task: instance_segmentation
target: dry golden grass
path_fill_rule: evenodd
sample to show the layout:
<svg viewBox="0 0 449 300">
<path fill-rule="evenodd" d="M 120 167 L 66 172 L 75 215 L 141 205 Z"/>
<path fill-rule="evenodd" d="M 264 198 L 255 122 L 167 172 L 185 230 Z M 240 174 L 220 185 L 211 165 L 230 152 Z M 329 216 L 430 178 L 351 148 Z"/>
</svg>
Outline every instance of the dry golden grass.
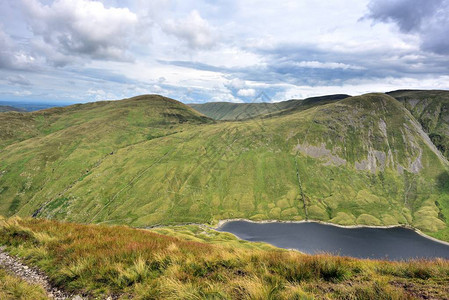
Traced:
<svg viewBox="0 0 449 300">
<path fill-rule="evenodd" d="M 9 274 L 4 270 L 0 268 L 0 299 L 5 300 L 27 300 L 31 299 L 36 300 L 41 300 L 48 299 L 47 295 L 44 289 L 36 285 L 29 284 L 18 277 Z"/>
<path fill-rule="evenodd" d="M 304 255 L 297 252 L 278 250 L 247 249 L 236 241 L 234 245 L 228 240 L 227 245 L 210 244 L 161 235 L 150 231 L 120 226 L 83 225 L 38 219 L 9 219 L 0 221 L 0 243 L 6 245 L 9 252 L 19 256 L 29 263 L 38 266 L 46 272 L 54 283 L 63 289 L 95 296 L 115 295 L 124 299 L 132 298 L 141 299 L 310 299 L 314 298 L 343 299 L 404 299 L 425 297 L 442 298 L 448 294 L 449 264 L 447 260 L 396 262 L 361 260 L 327 255 Z"/>
</svg>

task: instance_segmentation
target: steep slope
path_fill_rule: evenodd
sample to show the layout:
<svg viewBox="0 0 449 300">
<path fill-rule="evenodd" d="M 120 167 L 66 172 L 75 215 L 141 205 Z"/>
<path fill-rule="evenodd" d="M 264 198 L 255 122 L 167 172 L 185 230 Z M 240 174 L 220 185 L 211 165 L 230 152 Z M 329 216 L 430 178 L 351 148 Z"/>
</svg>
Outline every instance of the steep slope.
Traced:
<svg viewBox="0 0 449 300">
<path fill-rule="evenodd" d="M 0 105 L 0 112 L 9 112 L 13 111 L 20 112 L 25 112 L 25 110 L 24 109 L 18 108 L 12 106 L 4 105 Z"/>
<path fill-rule="evenodd" d="M 443 154 L 447 158 L 449 158 L 449 91 L 437 90 L 430 91 L 426 90 L 400 90 L 387 93 L 403 103 L 407 109 L 411 111 L 414 116 L 421 124 L 432 141 Z"/>
<path fill-rule="evenodd" d="M 63 107 L 58 107 L 27 113 L 0 113 L 0 149 L 12 143 L 35 137 L 42 137 L 66 129 L 91 123 L 92 127 L 88 131 L 102 130 L 107 127 L 119 127 L 120 131 L 126 132 L 137 128 L 141 135 L 150 134 L 150 128 L 159 128 L 165 132 L 167 125 L 186 123 L 195 123 L 210 122 L 207 118 L 181 103 L 175 100 L 156 95 L 144 95 L 120 101 L 103 101 L 84 104 L 79 104 Z M 126 137 L 139 139 L 141 137 Z M 157 135 L 156 131 L 153 135 Z"/>
<path fill-rule="evenodd" d="M 154 95 L 147 95 L 120 101 L 99 102 L 40 111 L 32 113 L 8 113 L 0 114 L 0 135 L 2 135 L 3 148 L 0 144 L 0 197 L 0 211 L 5 215 L 14 214 L 17 210 L 31 207 L 34 212 L 43 204 L 53 199 L 77 181 L 88 175 L 91 169 L 99 165 L 103 160 L 112 155 L 119 149 L 179 132 L 192 126 L 212 121 L 178 101 Z"/>
<path fill-rule="evenodd" d="M 237 218 L 299 220 L 308 218 L 329 221 L 341 224 L 359 224 L 382 225 L 409 224 L 444 239 L 449 239 L 446 223 L 449 217 L 449 191 L 446 160 L 431 142 L 413 116 L 395 98 L 382 94 L 368 94 L 276 117 L 212 124 L 199 115 L 194 115 L 192 122 L 155 125 L 151 118 L 139 128 L 127 117 L 142 111 L 123 105 L 129 110 L 121 120 L 118 114 L 110 117 L 110 124 L 123 122 L 95 133 L 87 131 L 101 124 L 92 121 L 8 146 L 2 152 L 0 187 L 2 213 L 38 216 L 83 222 L 103 222 L 141 226 L 161 223 L 198 222 L 213 222 L 219 219 Z M 157 131 L 161 138 L 144 140 L 149 130 Z"/>
<path fill-rule="evenodd" d="M 242 120 L 252 118 L 257 116 L 287 113 L 299 110 L 304 110 L 314 106 L 327 104 L 336 101 L 350 97 L 349 95 L 339 94 L 331 95 L 317 97 L 313 97 L 302 100 L 291 100 L 275 103 L 268 102 L 256 103 L 240 103 L 218 102 L 213 102 L 202 104 L 189 104 L 189 106 L 209 117 L 210 117 L 216 120 Z"/>
</svg>

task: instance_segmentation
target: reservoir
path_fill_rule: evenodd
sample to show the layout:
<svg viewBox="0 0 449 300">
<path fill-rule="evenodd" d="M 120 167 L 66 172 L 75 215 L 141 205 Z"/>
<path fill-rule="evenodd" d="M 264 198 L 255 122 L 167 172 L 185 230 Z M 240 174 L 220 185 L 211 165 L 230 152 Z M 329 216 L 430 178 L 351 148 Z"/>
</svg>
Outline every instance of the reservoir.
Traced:
<svg viewBox="0 0 449 300">
<path fill-rule="evenodd" d="M 307 254 L 328 253 L 337 255 L 361 258 L 397 260 L 405 260 L 415 258 L 425 258 L 430 259 L 439 257 L 449 259 L 449 245 L 444 244 L 424 237 L 412 230 L 400 227 L 390 228 L 345 228 L 312 222 L 292 223 L 273 222 L 269 223 L 256 223 L 245 221 L 230 221 L 221 226 L 218 230 L 231 233 L 244 240 L 265 242 L 281 248 L 295 249 Z"/>
</svg>

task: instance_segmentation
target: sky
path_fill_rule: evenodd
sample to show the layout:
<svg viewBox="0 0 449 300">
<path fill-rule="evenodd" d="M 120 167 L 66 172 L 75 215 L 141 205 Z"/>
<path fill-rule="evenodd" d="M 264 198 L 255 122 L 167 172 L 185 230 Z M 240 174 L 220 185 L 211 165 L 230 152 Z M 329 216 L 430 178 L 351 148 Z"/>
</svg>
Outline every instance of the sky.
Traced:
<svg viewBox="0 0 449 300">
<path fill-rule="evenodd" d="M 371 92 L 385 92 L 398 89 L 449 89 L 449 0 L 277 0 L 102 0 L 0 0 L 0 100 L 19 101 L 38 101 L 74 103 L 119 99 L 145 94 L 159 94 L 188 103 L 199 103 L 215 101 L 252 102 L 262 93 L 273 102 L 337 93 L 356 95 Z"/>
</svg>

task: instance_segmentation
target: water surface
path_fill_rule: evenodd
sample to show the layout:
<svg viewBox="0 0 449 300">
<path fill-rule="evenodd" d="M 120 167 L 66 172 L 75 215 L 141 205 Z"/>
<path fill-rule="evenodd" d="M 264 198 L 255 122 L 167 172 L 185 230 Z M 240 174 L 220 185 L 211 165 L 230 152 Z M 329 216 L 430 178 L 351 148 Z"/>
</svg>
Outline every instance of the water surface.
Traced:
<svg viewBox="0 0 449 300">
<path fill-rule="evenodd" d="M 449 245 L 443 244 L 424 237 L 412 230 L 398 227 L 394 228 L 345 228 L 312 222 L 308 223 L 283 223 L 279 222 L 267 223 L 256 223 L 244 221 L 232 221 L 224 224 L 218 230 L 232 233 L 244 240 L 266 242 L 278 247 L 290 249 L 296 249 L 307 254 L 330 253 L 337 255 L 365 258 L 399 260 L 415 258 L 433 258 L 440 257 L 449 259 Z"/>
</svg>

